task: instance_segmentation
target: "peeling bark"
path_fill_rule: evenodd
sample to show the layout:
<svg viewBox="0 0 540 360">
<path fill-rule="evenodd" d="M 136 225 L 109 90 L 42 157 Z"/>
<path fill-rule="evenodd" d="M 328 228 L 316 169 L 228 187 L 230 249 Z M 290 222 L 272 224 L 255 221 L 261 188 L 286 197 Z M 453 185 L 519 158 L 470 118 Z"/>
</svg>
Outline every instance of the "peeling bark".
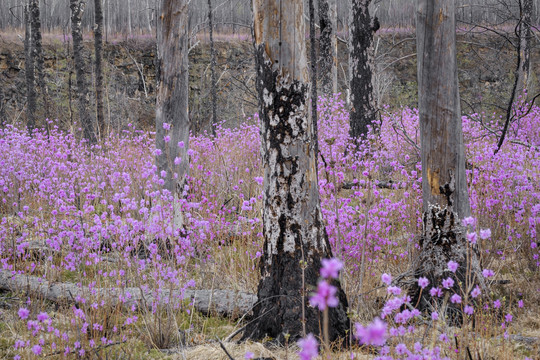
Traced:
<svg viewBox="0 0 540 360">
<path fill-rule="evenodd" d="M 189 161 L 187 153 L 189 146 L 189 135 L 191 123 L 188 113 L 188 7 L 189 0 L 163 0 L 161 9 L 162 13 L 158 19 L 157 40 L 158 53 L 157 76 L 156 118 L 156 147 L 161 150 L 161 155 L 157 156 L 156 160 L 159 172 L 166 171 L 164 187 L 172 193 L 175 201 L 174 228 L 182 228 L 183 220 L 178 204 L 183 192 L 189 172 Z M 163 129 L 165 123 L 170 126 L 170 130 Z M 166 136 L 170 137 L 169 142 L 165 141 Z M 181 160 L 175 162 L 177 158 Z"/>
<path fill-rule="evenodd" d="M 349 15 L 349 80 L 350 84 L 349 88 L 350 94 L 350 136 L 357 139 L 367 135 L 368 127 L 376 118 L 377 113 L 376 106 L 374 102 L 372 79 L 372 56 L 373 38 L 374 34 L 379 28 L 379 23 L 376 17 L 372 19 L 369 13 L 369 5 L 372 0 L 351 0 L 351 9 Z"/>
<path fill-rule="evenodd" d="M 319 52 L 319 58 L 318 62 L 320 78 L 320 89 L 322 94 L 326 96 L 331 96 L 338 92 L 337 77 L 337 38 L 336 34 L 337 26 L 337 4 L 336 0 L 319 0 L 319 21 L 320 29 Z"/>
<path fill-rule="evenodd" d="M 313 143 L 313 124 L 310 120 L 310 91 L 302 0 L 280 1 L 254 0 L 255 49 L 261 128 L 261 146 L 264 168 L 264 200 L 263 221 L 264 253 L 260 263 L 261 279 L 258 288 L 259 303 L 254 309 L 254 318 L 260 319 L 248 325 L 243 338 L 259 340 L 268 336 L 283 344 L 287 333 L 291 342 L 303 336 L 303 323 L 307 332 L 320 334 L 319 310 L 308 306 L 308 292 L 317 285 L 322 258 L 330 258 L 332 254 L 320 210 L 315 149 Z M 330 340 L 344 339 L 349 328 L 346 310 L 348 305 L 346 297 L 338 282 L 336 282 L 340 301 L 339 306 L 330 310 L 329 321 Z M 301 269 L 301 261 L 305 261 L 305 268 Z"/>
</svg>

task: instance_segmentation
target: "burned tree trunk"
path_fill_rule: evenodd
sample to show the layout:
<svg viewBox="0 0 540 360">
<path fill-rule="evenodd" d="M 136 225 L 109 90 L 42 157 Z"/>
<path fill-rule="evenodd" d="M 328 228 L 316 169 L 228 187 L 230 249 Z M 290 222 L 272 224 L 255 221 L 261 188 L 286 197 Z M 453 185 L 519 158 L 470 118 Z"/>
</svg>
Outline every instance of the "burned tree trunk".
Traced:
<svg viewBox="0 0 540 360">
<path fill-rule="evenodd" d="M 417 20 L 418 88 L 421 137 L 423 207 L 423 232 L 420 242 L 421 250 L 418 260 L 414 266 L 415 277 L 424 276 L 428 278 L 432 286 L 438 287 L 444 278 L 454 275 L 446 268 L 450 259 L 460 265 L 454 278 L 455 282 L 451 290 L 463 296 L 462 288 L 481 279 L 474 276 L 480 271 L 475 248 L 467 242 L 461 220 L 471 214 L 466 178 L 464 149 L 457 70 L 455 19 L 455 0 L 418 0 Z M 424 310 L 432 299 L 427 291 L 422 292 L 417 285 L 413 289 L 413 304 L 421 297 L 420 308 Z M 468 264 L 472 266 L 472 278 L 466 279 Z M 459 306 L 454 305 L 449 308 L 459 312 Z"/>
<path fill-rule="evenodd" d="M 164 187 L 171 192 L 174 198 L 174 215 L 173 224 L 176 229 L 181 228 L 183 224 L 183 218 L 178 205 L 186 184 L 189 168 L 189 161 L 187 153 L 189 145 L 190 120 L 188 114 L 188 6 L 189 0 L 162 0 L 161 14 L 158 18 L 157 39 L 158 58 L 157 71 L 156 124 L 156 147 L 161 151 L 156 160 L 159 172 L 166 172 Z"/>
<path fill-rule="evenodd" d="M 258 288 L 258 303 L 254 310 L 255 321 L 248 325 L 244 334 L 244 339 L 262 339 L 268 336 L 283 344 L 287 333 L 292 341 L 303 335 L 303 324 L 306 332 L 320 334 L 319 311 L 307 306 L 309 290 L 316 286 L 322 259 L 332 257 L 332 253 L 325 229 L 320 207 L 317 176 L 317 164 L 315 150 L 312 142 L 313 132 L 309 103 L 310 97 L 309 72 L 306 49 L 303 1 L 253 0 L 256 63 L 261 127 L 261 141 L 264 170 L 264 202 L 263 221 L 264 253 L 260 263 L 261 279 Z M 340 302 L 337 308 L 331 308 L 329 315 L 330 341 L 345 337 L 349 328 L 346 310 L 348 306 L 346 296 L 337 281 Z"/>
<path fill-rule="evenodd" d="M 103 42 L 103 19 L 102 0 L 94 0 L 95 20 L 94 37 L 95 59 L 95 66 L 96 80 L 95 85 L 96 107 L 97 128 L 101 137 L 106 136 L 106 131 L 104 114 L 103 91 L 103 68 L 102 64 Z"/>
<path fill-rule="evenodd" d="M 432 1 L 420 0 L 417 16 L 418 89 L 422 153 L 422 166 L 423 210 L 427 211 L 430 204 L 438 204 L 442 206 L 452 206 L 461 219 L 470 215 L 470 205 L 466 181 L 465 160 L 457 70 L 455 23 L 455 0 L 444 1 L 440 0 Z M 455 189 L 449 196 L 447 186 L 454 186 Z"/>
<path fill-rule="evenodd" d="M 310 51 L 310 59 L 311 93 L 311 111 L 313 127 L 313 138 L 312 140 L 315 151 L 316 158 L 318 158 L 319 149 L 318 142 L 318 123 L 317 102 L 318 98 L 317 77 L 317 64 L 315 30 L 315 17 L 314 0 L 308 0 L 309 13 Z"/>
<path fill-rule="evenodd" d="M 519 40 L 519 52 L 520 52 L 517 76 L 517 85 L 516 96 L 524 96 L 524 91 L 528 90 L 528 84 L 530 76 L 530 68 L 531 46 L 532 37 L 531 26 L 533 6 L 533 0 L 519 0 L 520 9 Z"/>
<path fill-rule="evenodd" d="M 86 68 L 84 58 L 84 50 L 82 28 L 82 17 L 86 4 L 85 0 L 70 0 L 71 18 L 73 45 L 73 51 L 76 75 L 78 106 L 79 118 L 79 122 L 83 129 L 83 137 L 92 142 L 97 141 L 91 114 L 89 110 L 89 92 L 86 77 Z"/>
<path fill-rule="evenodd" d="M 4 96 L 4 91 L 3 86 L 0 86 L 0 126 L 2 129 L 5 125 L 6 119 L 6 113 L 5 108 L 6 110 L 6 104 Z M 4 76 L 1 72 L 0 75 L 0 79 L 4 81 Z"/>
<path fill-rule="evenodd" d="M 216 73 L 216 57 L 214 44 L 213 33 L 213 11 L 212 4 L 211 0 L 208 0 L 208 10 L 209 30 L 209 34 L 211 57 L 211 62 L 210 66 L 211 72 L 211 98 L 212 114 L 211 127 L 212 133 L 215 137 L 215 124 L 217 121 L 217 88 Z"/>
<path fill-rule="evenodd" d="M 24 43 L 25 59 L 25 70 L 27 98 L 27 109 L 26 113 L 27 117 L 27 127 L 30 132 L 35 128 L 36 124 L 35 118 L 36 108 L 36 98 L 35 81 L 34 62 L 32 49 L 31 32 L 31 24 L 29 6 L 24 6 L 25 28 L 25 39 Z"/>
<path fill-rule="evenodd" d="M 31 32 L 32 36 L 32 56 L 35 66 L 35 70 L 37 77 L 37 83 L 40 90 L 43 101 L 45 112 L 45 116 L 50 116 L 49 111 L 48 91 L 47 88 L 44 73 L 44 58 L 42 45 L 41 24 L 40 15 L 39 0 L 31 0 L 30 3 Z"/>
<path fill-rule="evenodd" d="M 336 34 L 337 28 L 337 5 L 336 0 L 319 0 L 319 19 L 320 29 L 319 52 L 319 58 L 318 63 L 319 69 L 320 89 L 322 94 L 326 96 L 330 96 L 338 92 L 337 81 L 337 38 Z"/>
<path fill-rule="evenodd" d="M 373 42 L 373 35 L 379 28 L 379 24 L 377 18 L 372 19 L 369 13 L 369 5 L 372 0 L 351 0 L 351 9 L 349 15 L 349 68 L 350 122 L 350 136 L 357 139 L 367 135 L 368 127 L 376 118 L 377 111 L 374 103 L 372 79 L 372 59 L 371 54 Z"/>
</svg>

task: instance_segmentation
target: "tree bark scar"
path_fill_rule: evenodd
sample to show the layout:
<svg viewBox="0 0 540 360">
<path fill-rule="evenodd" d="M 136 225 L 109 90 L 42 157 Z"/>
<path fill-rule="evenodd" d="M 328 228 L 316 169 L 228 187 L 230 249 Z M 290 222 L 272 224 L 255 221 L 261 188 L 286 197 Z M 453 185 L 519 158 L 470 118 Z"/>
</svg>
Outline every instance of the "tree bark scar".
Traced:
<svg viewBox="0 0 540 360">
<path fill-rule="evenodd" d="M 428 183 L 429 183 L 432 195 L 436 196 L 440 194 L 440 190 L 439 179 L 440 179 L 439 172 L 440 170 L 438 169 L 434 171 L 430 168 L 429 167 L 427 172 L 428 178 Z"/>
</svg>

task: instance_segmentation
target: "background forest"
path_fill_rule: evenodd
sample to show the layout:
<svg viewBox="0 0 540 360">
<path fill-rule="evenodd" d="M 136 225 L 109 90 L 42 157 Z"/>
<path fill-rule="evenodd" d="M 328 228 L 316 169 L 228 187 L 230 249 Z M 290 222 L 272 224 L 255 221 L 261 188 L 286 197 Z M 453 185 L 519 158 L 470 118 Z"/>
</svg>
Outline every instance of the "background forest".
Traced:
<svg viewBox="0 0 540 360">
<path fill-rule="evenodd" d="M 540 223 L 540 168 L 539 45 L 540 0 L 434 0 L 443 20 L 437 25 L 417 20 L 424 0 L 264 0 L 0 0 L 0 358 L 139 359 L 540 359 L 540 254 L 537 227 Z M 428 169 L 429 184 L 445 206 L 457 212 L 443 213 L 426 204 L 426 160 L 447 165 L 452 151 L 464 169 L 453 168 L 468 194 L 464 213 L 451 199 L 461 187 Z M 289 229 L 300 232 L 302 220 L 322 245 L 292 245 L 310 252 L 292 260 L 285 257 Z M 290 26 L 291 9 L 304 9 L 280 41 L 275 41 L 264 8 L 279 3 L 281 24 Z M 327 4 L 335 4 L 333 66 L 325 68 Z M 272 73 L 262 62 L 277 48 L 301 55 Z M 446 40 L 455 32 L 455 55 L 427 47 L 431 38 Z M 304 195 L 310 210 L 299 223 L 293 223 L 295 200 Z M 429 78 L 429 53 L 442 71 Z M 286 173 L 304 164 L 302 181 Z M 287 322 L 289 308 L 295 311 L 291 327 L 274 330 Z M 424 125 L 428 116 L 436 125 L 426 138 Z M 268 106 L 267 89 L 274 91 L 275 108 Z M 458 140 L 441 141 L 462 127 Z M 281 233 L 277 246 L 271 242 L 271 233 Z M 435 274 L 421 272 L 432 262 Z M 427 236 L 430 223 L 439 235 Z M 295 294 L 287 287 L 287 279 L 294 282 Z M 436 116 L 425 109 L 444 108 Z M 275 271 L 273 262 L 290 268 Z M 432 35 L 418 38 L 418 28 Z M 436 244 L 427 256 L 428 240 Z M 289 113 L 289 120 L 271 112 Z"/>
</svg>

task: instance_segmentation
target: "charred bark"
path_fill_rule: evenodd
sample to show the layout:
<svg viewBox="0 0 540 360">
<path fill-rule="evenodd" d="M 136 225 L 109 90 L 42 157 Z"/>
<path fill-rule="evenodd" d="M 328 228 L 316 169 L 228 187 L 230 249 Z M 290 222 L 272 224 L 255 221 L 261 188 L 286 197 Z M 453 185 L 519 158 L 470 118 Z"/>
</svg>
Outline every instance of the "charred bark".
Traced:
<svg viewBox="0 0 540 360">
<path fill-rule="evenodd" d="M 368 126 L 376 119 L 377 111 L 374 103 L 372 79 L 372 58 L 371 54 L 372 50 L 374 33 L 379 29 L 379 23 L 377 18 L 372 19 L 369 13 L 369 5 L 372 0 L 351 0 L 351 9 L 349 15 L 349 80 L 350 84 L 349 88 L 350 94 L 350 136 L 356 139 L 366 136 L 368 131 Z"/>
<path fill-rule="evenodd" d="M 161 14 L 158 18 L 157 43 L 158 51 L 156 113 L 156 147 L 161 151 L 156 160 L 159 172 L 166 171 L 164 187 L 172 193 L 175 200 L 175 211 L 174 226 L 177 228 L 181 227 L 183 222 L 180 211 L 177 207 L 178 201 L 181 198 L 189 171 L 189 161 L 187 153 L 189 146 L 189 135 L 191 122 L 188 115 L 188 40 L 189 36 L 188 27 L 188 6 L 189 0 L 162 0 Z"/>
<path fill-rule="evenodd" d="M 518 51 L 520 52 L 517 77 L 517 96 L 525 96 L 524 93 L 528 88 L 530 73 L 531 44 L 532 38 L 531 26 L 533 6 L 533 0 L 519 0 L 520 10 L 519 38 L 519 47 Z"/>
<path fill-rule="evenodd" d="M 82 17 L 86 4 L 85 0 L 70 0 L 71 18 L 73 45 L 73 49 L 76 77 L 77 90 L 76 91 L 78 102 L 79 122 L 83 129 L 83 135 L 89 142 L 96 142 L 96 135 L 92 118 L 89 108 L 90 103 L 88 86 L 86 78 L 86 67 L 84 59 L 84 51 L 82 27 Z"/>
<path fill-rule="evenodd" d="M 102 63 L 103 45 L 103 19 L 102 0 L 94 0 L 95 19 L 94 38 L 95 60 L 95 65 L 96 81 L 95 85 L 96 107 L 97 128 L 101 137 L 106 136 L 103 96 L 103 67 Z"/>
<path fill-rule="evenodd" d="M 30 0 L 30 7 L 31 28 L 32 46 L 32 56 L 35 67 L 35 72 L 37 76 L 36 81 L 41 92 L 45 111 L 45 116 L 50 116 L 49 111 L 48 90 L 46 84 L 44 70 L 44 58 L 42 44 L 41 26 L 40 13 L 39 0 Z"/>
<path fill-rule="evenodd" d="M 215 125 L 217 121 L 217 95 L 216 66 L 216 57 L 214 44 L 213 33 L 213 9 L 211 0 L 208 0 L 208 9 L 209 31 L 210 48 L 211 56 L 211 62 L 210 66 L 211 72 L 211 94 L 212 114 L 211 129 L 214 136 L 216 135 L 215 130 Z"/>
<path fill-rule="evenodd" d="M 6 118 L 6 110 L 5 112 L 6 107 L 6 103 L 4 97 L 4 93 L 3 86 L 0 86 L 0 127 L 4 128 L 3 127 L 5 126 Z M 2 79 L 3 80 L 4 75 L 2 74 L 0 74 Z"/>
<path fill-rule="evenodd" d="M 318 63 L 319 69 L 320 89 L 322 94 L 326 96 L 330 96 L 338 92 L 337 81 L 337 38 L 336 34 L 337 28 L 337 5 L 336 0 L 319 0 L 319 22 L 320 28 L 319 51 L 319 58 Z"/>
<path fill-rule="evenodd" d="M 31 134 L 36 125 L 35 117 L 36 109 L 36 100 L 35 77 L 34 59 L 33 58 L 31 34 L 31 23 L 29 7 L 25 5 L 24 9 L 25 27 L 25 35 L 24 48 L 25 54 L 25 71 L 27 98 L 27 109 L 26 113 L 27 117 L 27 127 Z"/>
<path fill-rule="evenodd" d="M 264 200 L 263 221 L 264 253 L 260 263 L 261 279 L 258 288 L 258 303 L 254 310 L 254 318 L 259 320 L 248 325 L 243 338 L 259 340 L 268 336 L 283 344 L 286 335 L 290 335 L 289 341 L 293 341 L 306 333 L 320 334 L 319 311 L 307 305 L 309 291 L 316 287 L 322 258 L 333 257 L 320 209 L 317 175 L 317 164 L 313 138 L 313 124 L 310 120 L 310 96 L 309 73 L 304 35 L 303 0 L 283 1 L 254 0 L 255 49 L 261 128 L 261 141 L 264 169 Z M 348 306 L 346 296 L 337 281 L 339 292 L 340 306 L 330 309 L 329 320 L 330 340 L 344 339 L 349 328 L 346 310 Z"/>
</svg>

